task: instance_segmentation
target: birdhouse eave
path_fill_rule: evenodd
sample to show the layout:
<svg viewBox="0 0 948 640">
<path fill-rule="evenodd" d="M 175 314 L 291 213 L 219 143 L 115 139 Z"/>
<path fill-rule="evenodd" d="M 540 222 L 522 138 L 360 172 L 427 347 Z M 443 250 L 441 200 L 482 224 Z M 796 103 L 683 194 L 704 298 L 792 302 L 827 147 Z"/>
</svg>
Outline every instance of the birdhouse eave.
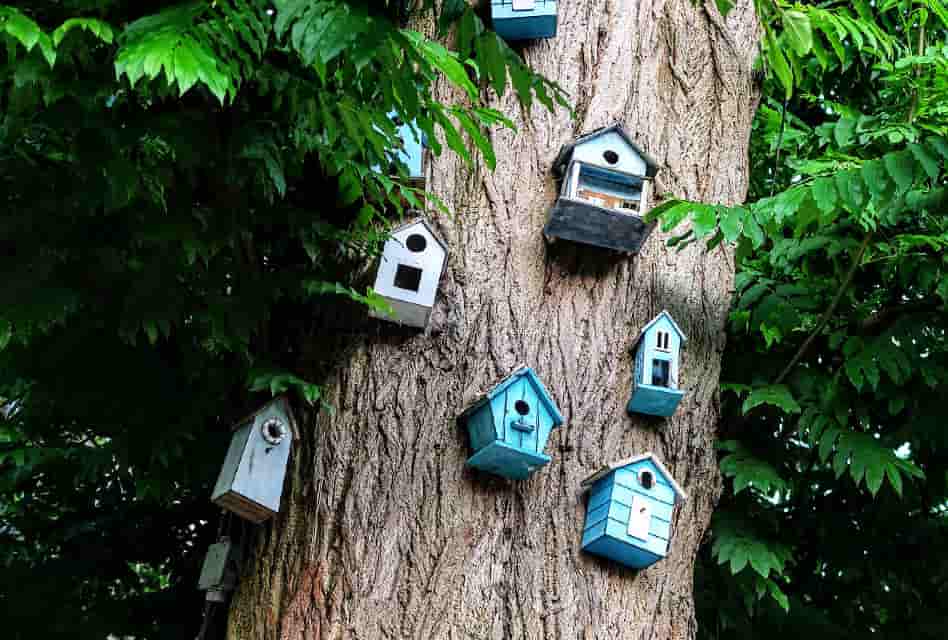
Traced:
<svg viewBox="0 0 948 640">
<path fill-rule="evenodd" d="M 582 481 L 580 489 L 584 492 L 590 489 L 595 482 L 606 476 L 616 470 L 645 460 L 649 460 L 669 483 L 675 492 L 678 498 L 683 501 L 687 499 L 687 494 L 684 490 L 677 482 L 661 461 L 651 451 L 646 453 L 616 461 L 606 465 Z"/>
</svg>

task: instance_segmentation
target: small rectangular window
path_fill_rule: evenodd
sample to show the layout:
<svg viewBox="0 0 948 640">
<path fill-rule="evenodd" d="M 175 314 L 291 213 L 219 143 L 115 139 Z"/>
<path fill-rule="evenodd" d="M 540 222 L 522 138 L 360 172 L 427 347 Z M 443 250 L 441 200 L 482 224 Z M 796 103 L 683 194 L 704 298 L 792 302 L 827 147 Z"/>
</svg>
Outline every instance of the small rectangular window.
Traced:
<svg viewBox="0 0 948 640">
<path fill-rule="evenodd" d="M 396 271 L 394 279 L 394 286 L 401 289 L 417 292 L 419 290 L 422 274 L 421 269 L 405 265 L 399 264 Z"/>
<path fill-rule="evenodd" d="M 660 359 L 653 359 L 652 364 L 652 386 L 669 387 L 670 373 L 670 363 L 668 360 Z"/>
<path fill-rule="evenodd" d="M 664 331 L 658 331 L 656 334 L 656 348 L 663 350 L 669 350 L 669 333 Z"/>
</svg>

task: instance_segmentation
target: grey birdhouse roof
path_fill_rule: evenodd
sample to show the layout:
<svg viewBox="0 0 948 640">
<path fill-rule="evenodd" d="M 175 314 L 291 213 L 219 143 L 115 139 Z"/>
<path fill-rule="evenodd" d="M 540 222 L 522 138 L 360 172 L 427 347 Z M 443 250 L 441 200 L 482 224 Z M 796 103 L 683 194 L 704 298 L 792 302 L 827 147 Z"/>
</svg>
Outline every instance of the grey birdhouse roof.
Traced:
<svg viewBox="0 0 948 640">
<path fill-rule="evenodd" d="M 680 337 L 682 344 L 686 343 L 688 339 L 679 326 L 667 310 L 663 310 L 656 317 L 643 327 L 633 343 L 632 348 L 634 349 L 645 335 L 663 316 L 667 318 L 676 332 Z"/>
<path fill-rule="evenodd" d="M 584 480 L 581 485 L 582 491 L 586 491 L 597 481 L 613 471 L 647 459 L 651 461 L 662 475 L 667 480 L 681 500 L 687 500 L 687 494 L 670 473 L 660 460 L 651 451 L 640 455 L 634 456 L 613 462 L 604 466 Z"/>
<path fill-rule="evenodd" d="M 521 365 L 505 378 L 480 395 L 469 407 L 462 412 L 461 417 L 466 416 L 494 398 L 522 377 L 526 377 L 529 382 L 533 385 L 542 404 L 553 418 L 553 428 L 560 426 L 564 421 L 562 414 L 552 401 L 550 394 L 543 384 L 530 367 Z"/>
<path fill-rule="evenodd" d="M 562 146 L 553 164 L 553 170 L 560 176 L 564 175 L 567 166 L 571 158 L 575 147 L 607 133 L 614 131 L 642 158 L 646 165 L 646 177 L 653 178 L 657 175 L 658 167 L 657 161 L 633 141 L 621 124 L 616 123 L 610 126 L 601 128 L 577 138 L 571 142 Z"/>
</svg>

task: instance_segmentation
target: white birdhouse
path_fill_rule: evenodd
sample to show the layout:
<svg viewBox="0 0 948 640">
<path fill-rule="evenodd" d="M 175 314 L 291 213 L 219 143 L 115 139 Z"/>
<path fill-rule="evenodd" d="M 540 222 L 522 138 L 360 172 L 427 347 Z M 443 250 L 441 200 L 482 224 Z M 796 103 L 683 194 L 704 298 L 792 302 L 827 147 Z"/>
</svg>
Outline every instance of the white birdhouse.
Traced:
<svg viewBox="0 0 948 640">
<path fill-rule="evenodd" d="M 292 414 L 286 398 L 281 396 L 239 423 L 235 429 L 223 466 L 212 494 L 212 501 L 219 506 L 255 523 L 263 522 L 278 513 L 292 438 L 291 429 Z"/>
<path fill-rule="evenodd" d="M 447 245 L 438 235 L 426 220 L 420 218 L 394 229 L 385 245 L 374 285 L 375 292 L 382 296 L 394 310 L 394 317 L 380 311 L 371 310 L 370 314 L 375 317 L 419 328 L 426 328 L 435 301 L 440 279 L 446 263 Z"/>
</svg>

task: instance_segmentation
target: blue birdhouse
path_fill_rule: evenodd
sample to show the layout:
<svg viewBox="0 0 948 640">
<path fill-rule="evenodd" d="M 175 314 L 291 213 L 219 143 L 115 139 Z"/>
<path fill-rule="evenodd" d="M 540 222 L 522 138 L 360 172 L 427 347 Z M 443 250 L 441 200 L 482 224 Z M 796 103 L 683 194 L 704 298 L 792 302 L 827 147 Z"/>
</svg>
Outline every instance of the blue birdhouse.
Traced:
<svg viewBox="0 0 948 640">
<path fill-rule="evenodd" d="M 543 384 L 529 367 L 521 367 L 497 385 L 462 414 L 461 418 L 466 424 L 474 454 L 467 462 L 469 466 L 512 479 L 525 479 L 537 469 L 549 463 L 552 459 L 543 452 L 551 430 L 563 424 L 563 418 Z"/>
<path fill-rule="evenodd" d="M 643 328 L 634 346 L 636 350 L 631 397 L 627 407 L 628 412 L 668 417 L 674 413 L 684 393 L 678 388 L 680 351 L 687 338 L 667 311 L 663 311 Z"/>
<path fill-rule="evenodd" d="M 583 491 L 590 491 L 581 548 L 592 554 L 607 558 L 636 569 L 644 568 L 665 557 L 669 549 L 672 515 L 676 503 L 687 498 L 684 491 L 654 454 L 647 453 L 611 463 L 582 482 Z"/>
<path fill-rule="evenodd" d="M 553 172 L 561 181 L 560 195 L 550 213 L 544 234 L 548 241 L 560 239 L 591 245 L 626 253 L 636 253 L 655 225 L 644 223 L 644 216 L 647 211 L 650 187 L 658 169 L 657 162 L 636 145 L 620 125 L 616 124 L 583 136 L 562 147 L 553 165 Z"/>
<path fill-rule="evenodd" d="M 503 38 L 508 41 L 555 37 L 557 29 L 557 0 L 491 0 L 491 13 L 494 31 Z"/>
</svg>

